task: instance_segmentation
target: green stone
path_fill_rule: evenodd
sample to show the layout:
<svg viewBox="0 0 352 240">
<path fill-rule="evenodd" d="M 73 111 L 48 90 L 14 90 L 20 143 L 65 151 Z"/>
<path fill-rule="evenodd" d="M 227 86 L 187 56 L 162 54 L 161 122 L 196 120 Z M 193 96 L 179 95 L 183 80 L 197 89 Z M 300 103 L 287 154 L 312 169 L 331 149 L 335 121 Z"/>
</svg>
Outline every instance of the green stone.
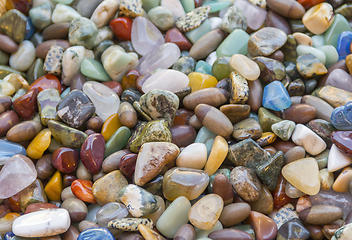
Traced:
<svg viewBox="0 0 352 240">
<path fill-rule="evenodd" d="M 37 58 L 27 72 L 27 80 L 29 84 L 31 84 L 37 79 L 40 77 L 45 75 L 43 68 L 44 67 L 44 63 L 42 59 L 41 58 Z"/>
<path fill-rule="evenodd" d="M 8 66 L 4 65 L 0 65 L 0 79 L 2 79 L 6 77 L 8 75 L 12 73 L 15 73 L 20 75 L 24 77 L 25 78 L 26 78 L 26 74 L 22 72 L 20 72 Z"/>
<path fill-rule="evenodd" d="M 141 116 L 143 120 L 149 121 L 153 120 L 152 119 L 147 113 L 143 111 L 141 107 L 139 102 L 138 101 L 134 101 L 136 102 L 133 102 L 133 106 L 137 112 Z"/>
<path fill-rule="evenodd" d="M 163 120 L 157 120 L 146 123 L 140 125 L 131 136 L 128 141 L 126 146 L 131 152 L 138 153 L 140 148 L 144 143 L 149 142 L 171 142 L 172 138 L 171 132 L 170 131 L 168 127 L 168 123 L 166 120 L 162 119 Z"/>
<path fill-rule="evenodd" d="M 70 87 L 67 87 L 61 94 L 60 96 L 62 100 L 64 98 L 70 93 L 71 90 Z"/>
<path fill-rule="evenodd" d="M 218 57 L 230 57 L 235 54 L 241 54 L 245 55 L 248 53 L 247 49 L 249 37 L 248 33 L 247 33 L 241 29 L 237 29 L 232 32 L 232 33 L 228 35 L 225 39 L 219 46 L 216 51 Z"/>
<path fill-rule="evenodd" d="M 66 147 L 73 148 L 81 148 L 81 147 L 88 135 L 83 132 L 76 129 L 70 127 L 60 122 L 52 120 L 48 120 L 48 126 L 50 130 L 53 137 L 60 143 L 64 146 Z"/>
<path fill-rule="evenodd" d="M 243 231 L 251 235 L 253 239 L 257 239 L 255 237 L 255 233 L 254 229 L 251 225 L 247 224 L 242 224 L 244 225 L 238 225 L 231 227 L 231 228 Z"/>
<path fill-rule="evenodd" d="M 255 169 L 257 176 L 261 179 L 262 183 L 266 185 L 270 191 L 276 190 L 275 189 L 277 185 L 279 176 L 281 172 L 281 170 L 284 164 L 284 155 L 282 151 L 277 151 L 270 159 L 269 161 L 259 166 Z"/>
<path fill-rule="evenodd" d="M 316 47 L 317 48 L 325 45 L 325 40 L 324 35 L 315 35 L 311 37 L 313 45 L 313 47 Z"/>
<path fill-rule="evenodd" d="M 330 150 L 328 149 L 325 150 L 321 153 L 313 158 L 317 159 L 316 160 L 318 164 L 319 168 L 319 170 L 323 169 L 327 167 L 328 159 Z"/>
<path fill-rule="evenodd" d="M 194 72 L 197 62 L 194 58 L 187 56 L 186 57 L 182 57 L 174 63 L 172 69 L 179 71 L 187 75 L 191 73 L 192 72 Z"/>
<path fill-rule="evenodd" d="M 349 240 L 351 236 L 352 232 L 352 223 L 350 223 L 336 230 L 334 235 L 332 239 L 330 240 Z"/>
<path fill-rule="evenodd" d="M 225 168 L 220 168 L 222 169 L 219 169 L 213 174 L 209 177 L 209 184 L 207 190 L 208 188 L 208 194 L 213 193 L 213 183 L 215 178 L 218 174 L 222 174 L 224 175 L 230 180 L 231 171 L 230 170 Z"/>
<path fill-rule="evenodd" d="M 211 27 L 210 22 L 207 18 L 200 26 L 194 29 L 187 32 L 185 32 L 185 35 L 189 41 L 193 44 L 204 35 L 209 32 L 211 31 Z"/>
<path fill-rule="evenodd" d="M 158 210 L 159 206 L 158 205 L 157 197 L 142 188 L 137 186 L 138 185 L 130 184 L 121 189 L 119 192 L 119 198 L 122 203 L 127 207 L 127 209 L 133 217 L 135 217 L 139 218 L 145 216 L 154 212 Z"/>
<path fill-rule="evenodd" d="M 25 37 L 26 31 L 27 17 L 21 12 L 16 9 L 12 9 L 8 11 L 1 17 L 0 18 L 0 32 L 5 34 L 11 38 L 16 42 L 19 43 L 23 41 Z"/>
<path fill-rule="evenodd" d="M 269 58 L 265 57 L 256 57 L 252 59 L 252 60 L 257 63 L 260 69 L 261 73 L 259 78 L 265 82 L 268 83 L 272 82 L 276 80 L 282 80 L 286 75 L 285 67 L 281 62 L 274 59 Z"/>
<path fill-rule="evenodd" d="M 336 9 L 335 9 L 334 13 L 337 14 L 341 14 L 343 16 L 347 19 L 351 19 L 352 17 L 352 4 L 350 3 L 346 3 L 348 4 L 343 4 L 343 5 Z"/>
<path fill-rule="evenodd" d="M 247 139 L 234 144 L 229 146 L 227 158 L 236 166 L 242 166 L 254 169 L 256 169 L 269 161 L 270 155 L 264 150 L 254 141 L 251 139 Z"/>
<path fill-rule="evenodd" d="M 37 96 L 38 107 L 40 115 L 41 123 L 46 126 L 50 120 L 54 120 L 59 121 L 60 119 L 57 113 L 56 109 L 57 105 L 61 102 L 61 99 L 60 94 L 58 90 L 53 88 L 49 88 L 51 89 L 46 89 L 40 92 Z"/>
<path fill-rule="evenodd" d="M 131 132 L 129 128 L 125 126 L 122 126 L 115 131 L 115 132 L 109 139 L 106 143 L 105 146 L 105 151 L 104 158 L 108 157 L 109 155 L 122 149 L 126 144 L 131 135 Z"/>
<path fill-rule="evenodd" d="M 325 66 L 328 68 L 339 60 L 339 55 L 335 47 L 331 45 L 326 45 L 317 48 L 325 54 L 326 58 Z"/>
<path fill-rule="evenodd" d="M 45 3 L 37 7 L 33 8 L 29 11 L 29 15 L 33 24 L 37 29 L 41 30 L 50 25 L 51 21 L 52 7 L 50 3 Z"/>
<path fill-rule="evenodd" d="M 203 143 L 205 144 L 207 148 L 207 153 L 209 157 L 210 151 L 211 151 L 214 140 L 217 135 L 212 132 L 204 126 L 198 131 L 197 137 L 196 135 L 195 143 Z"/>
<path fill-rule="evenodd" d="M 203 73 L 205 74 L 212 75 L 212 66 L 206 62 L 202 60 L 198 61 L 195 68 L 195 72 Z"/>
<path fill-rule="evenodd" d="M 230 76 L 231 72 L 235 69 L 230 65 L 230 57 L 219 57 L 219 58 L 215 60 L 212 66 L 212 75 L 219 81 Z"/>
<path fill-rule="evenodd" d="M 336 49 L 337 45 L 337 41 L 340 34 L 345 31 L 352 31 L 352 29 L 349 23 L 346 19 L 345 17 L 340 14 L 336 14 L 334 17 L 334 18 L 333 22 L 325 33 L 325 45 L 331 45 L 335 47 Z"/>
<path fill-rule="evenodd" d="M 301 77 L 298 71 L 295 63 L 293 62 L 284 62 L 285 70 L 286 74 L 288 75 L 290 79 L 296 79 Z"/>
<path fill-rule="evenodd" d="M 161 30 L 163 31 L 167 31 L 169 29 L 173 27 L 174 23 L 174 18 L 172 13 L 169 9 L 162 6 L 157 6 L 159 7 L 152 8 L 148 13 L 148 19 L 157 27 Z"/>
<path fill-rule="evenodd" d="M 93 48 L 96 44 L 96 42 L 98 34 L 98 29 L 95 23 L 94 23 L 90 20 L 84 17 L 79 17 L 81 18 L 74 19 L 71 23 L 71 25 L 69 29 L 69 33 L 68 37 L 70 45 L 80 45 L 88 49 L 93 49 Z"/>
<path fill-rule="evenodd" d="M 303 33 L 307 32 L 307 30 L 301 19 L 290 19 L 289 22 L 291 29 L 293 33 L 295 32 L 299 32 Z"/>
<path fill-rule="evenodd" d="M 186 197 L 182 196 L 181 196 L 177 198 L 167 207 L 167 208 L 163 213 L 158 220 L 156 224 L 156 227 L 160 233 L 162 233 L 165 237 L 172 238 L 174 237 L 178 229 L 184 224 L 188 223 L 188 213 L 191 207 L 191 203 L 190 202 Z"/>
<path fill-rule="evenodd" d="M 298 56 L 302 56 L 302 55 L 310 53 L 314 55 L 317 58 L 325 65 L 326 61 L 326 55 L 320 50 L 316 48 L 304 45 L 299 45 L 297 48 L 297 52 Z"/>
<path fill-rule="evenodd" d="M 141 0 L 143 9 L 147 12 L 151 9 L 160 5 L 160 0 Z"/>
<path fill-rule="evenodd" d="M 296 50 L 297 44 L 295 39 L 292 34 L 287 36 L 287 41 L 283 47 L 281 49 L 284 54 L 284 61 L 296 62 L 297 54 Z"/>
<path fill-rule="evenodd" d="M 6 53 L 0 50 L 0 65 L 7 65 L 9 62 L 9 55 Z"/>
<path fill-rule="evenodd" d="M 263 132 L 269 132 L 271 131 L 271 127 L 272 125 L 281 121 L 283 121 L 283 120 L 272 113 L 267 109 L 263 107 L 260 107 L 258 111 L 258 116 L 260 125 L 262 126 Z"/>
<path fill-rule="evenodd" d="M 230 6 L 232 4 L 234 4 L 230 1 L 210 1 L 205 3 L 201 6 L 207 6 L 205 5 L 211 6 L 211 10 L 210 13 L 218 12 L 223 9 Z"/>
<path fill-rule="evenodd" d="M 311 94 L 313 92 L 317 85 L 317 80 L 315 79 L 308 79 L 310 80 L 306 80 L 305 83 L 305 94 Z"/>
<path fill-rule="evenodd" d="M 296 125 L 295 122 L 288 120 L 284 120 L 277 123 L 271 125 L 271 128 L 274 133 L 280 138 L 285 141 L 288 141 L 290 138 L 294 130 Z"/>
<path fill-rule="evenodd" d="M 80 70 L 83 75 L 90 78 L 101 81 L 110 81 L 111 79 L 109 75 L 106 72 L 104 68 L 101 63 L 96 60 L 90 58 L 86 58 L 82 61 L 81 65 Z"/>
<path fill-rule="evenodd" d="M 185 12 L 187 13 L 195 9 L 195 4 L 194 0 L 180 0 L 180 1 Z"/>
<path fill-rule="evenodd" d="M 56 2 L 64 4 L 69 5 L 74 1 L 72 0 L 53 0 Z"/>
<path fill-rule="evenodd" d="M 93 51 L 94 51 L 94 54 L 95 58 L 97 61 L 101 61 L 101 56 L 106 49 L 115 44 L 114 43 L 112 40 L 105 40 L 103 41 L 96 46 Z"/>
<path fill-rule="evenodd" d="M 324 64 L 316 57 L 312 54 L 308 53 L 297 58 L 297 68 L 302 77 L 311 78 L 317 76 L 323 75 L 327 73 L 327 70 Z"/>
</svg>

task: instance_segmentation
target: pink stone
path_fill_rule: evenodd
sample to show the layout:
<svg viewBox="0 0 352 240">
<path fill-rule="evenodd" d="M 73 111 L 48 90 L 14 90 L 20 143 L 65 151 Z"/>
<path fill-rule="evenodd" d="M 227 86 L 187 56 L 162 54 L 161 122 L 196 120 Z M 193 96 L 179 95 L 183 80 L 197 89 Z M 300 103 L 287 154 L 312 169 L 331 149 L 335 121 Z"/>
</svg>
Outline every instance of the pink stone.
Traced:
<svg viewBox="0 0 352 240">
<path fill-rule="evenodd" d="M 248 1 L 242 0 L 238 0 L 234 2 L 234 6 L 237 6 L 243 13 L 247 20 L 247 23 L 248 27 L 254 30 L 258 30 L 263 24 L 265 20 L 267 15 L 267 11 L 253 4 Z"/>
</svg>

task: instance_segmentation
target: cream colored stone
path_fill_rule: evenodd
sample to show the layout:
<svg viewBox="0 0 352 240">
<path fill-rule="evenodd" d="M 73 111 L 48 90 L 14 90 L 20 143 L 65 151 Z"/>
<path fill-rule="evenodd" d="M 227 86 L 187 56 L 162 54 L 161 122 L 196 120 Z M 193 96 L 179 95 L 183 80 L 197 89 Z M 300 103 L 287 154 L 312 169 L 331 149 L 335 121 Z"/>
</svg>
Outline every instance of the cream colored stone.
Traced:
<svg viewBox="0 0 352 240">
<path fill-rule="evenodd" d="M 352 179 L 352 168 L 350 167 L 346 167 L 340 174 L 336 179 L 332 187 L 335 192 L 348 192 L 349 188 L 349 184 L 351 179 Z"/>
<path fill-rule="evenodd" d="M 188 145 L 179 155 L 176 160 L 176 165 L 179 167 L 183 167 L 195 169 L 203 169 L 204 166 L 207 160 L 207 149 L 205 144 L 201 143 L 195 143 Z"/>
<path fill-rule="evenodd" d="M 329 3 L 324 2 L 316 5 L 309 9 L 304 15 L 302 19 L 302 21 L 306 28 L 311 32 L 315 34 L 321 34 L 325 32 L 330 26 L 332 23 L 334 19 L 333 8 Z"/>
<path fill-rule="evenodd" d="M 55 8 L 52 14 L 52 19 L 53 23 L 70 22 L 75 19 L 82 17 L 76 10 L 71 7 L 64 4 L 58 3 L 55 7 Z"/>
<path fill-rule="evenodd" d="M 254 81 L 255 80 L 259 78 L 260 74 L 260 69 L 257 63 L 253 61 L 244 55 L 240 54 L 235 54 L 231 57 L 230 61 L 230 65 L 236 70 L 245 78 L 248 80 Z"/>
<path fill-rule="evenodd" d="M 349 157 L 337 148 L 335 144 L 333 144 L 330 149 L 328 160 L 328 168 L 329 172 L 333 172 L 343 168 L 351 164 L 352 164 L 352 158 Z"/>
<path fill-rule="evenodd" d="M 292 140 L 295 144 L 303 147 L 309 154 L 313 155 L 317 155 L 326 149 L 326 145 L 325 141 L 310 129 L 304 125 L 300 124 L 297 124 L 294 131 L 292 135 Z"/>
<path fill-rule="evenodd" d="M 327 168 L 326 168 L 319 170 L 319 176 L 321 185 L 321 189 L 324 190 L 330 190 L 332 187 L 334 183 L 334 177 L 333 173 L 329 172 Z"/>
<path fill-rule="evenodd" d="M 90 19 L 90 20 L 96 24 L 98 28 L 99 28 L 105 25 L 113 18 L 117 11 L 120 4 L 120 0 L 104 0 L 104 1 L 100 3 L 96 9 L 94 11 Z"/>
<path fill-rule="evenodd" d="M 307 35 L 303 33 L 297 32 L 295 33 L 293 33 L 293 37 L 295 38 L 297 45 L 302 45 L 313 46 L 312 39 Z"/>
<path fill-rule="evenodd" d="M 15 88 L 15 91 L 17 91 L 22 88 L 23 89 L 28 90 L 29 86 L 28 82 L 20 75 L 15 73 L 14 73 L 7 75 L 3 80 L 3 81 L 11 83 Z"/>
</svg>

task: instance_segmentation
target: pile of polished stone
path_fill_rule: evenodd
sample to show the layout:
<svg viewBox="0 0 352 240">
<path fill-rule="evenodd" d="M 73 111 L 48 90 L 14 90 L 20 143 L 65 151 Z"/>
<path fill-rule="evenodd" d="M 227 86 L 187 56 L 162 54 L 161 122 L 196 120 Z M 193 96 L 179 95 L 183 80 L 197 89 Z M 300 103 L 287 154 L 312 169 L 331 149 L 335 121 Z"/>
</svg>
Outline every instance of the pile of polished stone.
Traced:
<svg viewBox="0 0 352 240">
<path fill-rule="evenodd" d="M 44 240 L 182 239 L 285 240 L 314 239 L 350 240 L 352 235 L 352 46 L 352 2 L 345 0 L 217 0 L 25 0 L 0 0 L 0 195 L 0 240 L 40 239 Z"/>
</svg>

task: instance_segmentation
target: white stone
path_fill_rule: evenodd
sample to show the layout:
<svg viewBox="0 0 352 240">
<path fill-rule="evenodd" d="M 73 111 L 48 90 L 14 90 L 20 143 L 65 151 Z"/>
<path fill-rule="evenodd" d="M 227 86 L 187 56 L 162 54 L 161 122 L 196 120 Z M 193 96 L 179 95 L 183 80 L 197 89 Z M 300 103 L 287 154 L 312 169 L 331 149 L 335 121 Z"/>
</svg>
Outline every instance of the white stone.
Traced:
<svg viewBox="0 0 352 240">
<path fill-rule="evenodd" d="M 101 61 L 105 70 L 111 78 L 112 80 L 120 82 L 125 74 L 125 73 L 131 69 L 135 69 L 139 63 L 138 56 L 136 53 L 125 53 L 127 52 L 121 50 L 121 47 L 114 46 L 110 46 L 109 48 L 104 51 L 101 57 Z"/>
<path fill-rule="evenodd" d="M 94 54 L 92 50 L 88 50 L 86 49 L 82 46 L 74 46 L 66 49 L 63 55 L 62 62 L 62 79 L 64 84 L 68 86 L 71 84 L 72 77 L 79 71 L 82 61 L 86 58 L 94 58 Z"/>
<path fill-rule="evenodd" d="M 233 54 L 230 60 L 230 65 L 236 70 L 245 78 L 249 80 L 253 81 L 259 78 L 261 72 L 259 67 L 257 63 L 250 59 L 246 56 L 241 54 Z"/>
<path fill-rule="evenodd" d="M 98 82 L 93 81 L 89 81 L 85 83 L 84 84 L 82 88 L 83 92 L 88 96 L 93 103 L 96 109 L 96 114 L 103 119 L 104 122 L 109 117 L 113 114 L 117 113 L 119 108 L 120 102 L 120 100 L 117 94 L 112 90 L 108 87 Z"/>
<path fill-rule="evenodd" d="M 339 149 L 334 143 L 331 147 L 328 158 L 328 168 L 329 172 L 334 172 L 347 166 L 351 164 L 352 164 L 352 158 L 349 157 L 341 151 Z"/>
<path fill-rule="evenodd" d="M 211 53 L 210 53 L 206 59 L 206 62 L 210 65 L 212 66 L 213 64 L 216 60 L 218 58 L 217 55 L 216 51 L 215 51 Z"/>
<path fill-rule="evenodd" d="M 207 149 L 205 144 L 201 143 L 194 143 L 189 145 L 181 152 L 176 160 L 176 165 L 179 167 L 183 167 L 197 169 L 203 169 L 206 163 L 207 159 Z"/>
<path fill-rule="evenodd" d="M 172 12 L 174 19 L 175 20 L 184 15 L 185 14 L 186 14 L 182 5 L 180 1 L 181 0 L 161 0 L 161 2 L 160 6 L 162 6 L 168 9 Z"/>
<path fill-rule="evenodd" d="M 98 29 L 97 37 L 96 35 L 95 39 L 95 46 L 99 45 L 102 41 L 107 40 L 112 40 L 114 36 L 114 35 L 110 27 L 108 26 L 104 26 Z"/>
<path fill-rule="evenodd" d="M 25 214 L 19 217 L 13 222 L 12 229 L 13 233 L 17 236 L 24 237 L 46 237 L 61 234 L 67 231 L 71 223 L 69 214 L 66 209 L 59 208 L 57 209 L 48 209 Z"/>
<path fill-rule="evenodd" d="M 24 72 L 28 70 L 35 60 L 36 59 L 35 48 L 33 44 L 33 43 L 28 40 L 24 40 L 24 41 L 20 43 L 17 51 L 10 56 L 9 63 L 10 67 L 11 67 L 16 70 Z"/>
<path fill-rule="evenodd" d="M 96 24 L 98 28 L 99 28 L 105 25 L 113 18 L 117 11 L 120 4 L 120 0 L 104 0 L 104 1 L 100 3 L 96 9 L 94 11 L 90 19 Z"/>
<path fill-rule="evenodd" d="M 148 53 L 139 60 L 139 64 L 136 69 L 141 75 L 152 72 L 157 69 L 159 68 L 163 69 L 167 69 L 173 65 L 180 57 L 181 52 L 179 48 L 176 44 L 172 43 L 166 43 L 160 46 L 160 47 L 153 50 Z"/>
<path fill-rule="evenodd" d="M 52 19 L 53 23 L 70 22 L 75 19 L 82 17 L 78 12 L 71 7 L 64 4 L 58 3 L 55 7 L 55 8 L 52 14 Z"/>
<path fill-rule="evenodd" d="M 326 149 L 326 144 L 323 139 L 307 127 L 301 124 L 297 124 L 294 131 L 292 135 L 292 140 L 295 144 L 303 147 L 309 154 L 313 155 L 317 155 Z"/>
<path fill-rule="evenodd" d="M 213 18 L 209 18 L 209 21 L 211 26 L 211 30 L 219 29 L 221 25 L 222 19 L 223 18 L 217 17 L 211 17 Z"/>
<path fill-rule="evenodd" d="M 188 86 L 189 82 L 189 78 L 184 73 L 174 70 L 168 69 L 164 69 L 158 71 L 153 74 L 146 80 L 142 86 L 142 89 L 144 93 L 146 93 L 154 89 L 166 90 L 168 91 L 175 92 L 180 91 Z"/>
</svg>

